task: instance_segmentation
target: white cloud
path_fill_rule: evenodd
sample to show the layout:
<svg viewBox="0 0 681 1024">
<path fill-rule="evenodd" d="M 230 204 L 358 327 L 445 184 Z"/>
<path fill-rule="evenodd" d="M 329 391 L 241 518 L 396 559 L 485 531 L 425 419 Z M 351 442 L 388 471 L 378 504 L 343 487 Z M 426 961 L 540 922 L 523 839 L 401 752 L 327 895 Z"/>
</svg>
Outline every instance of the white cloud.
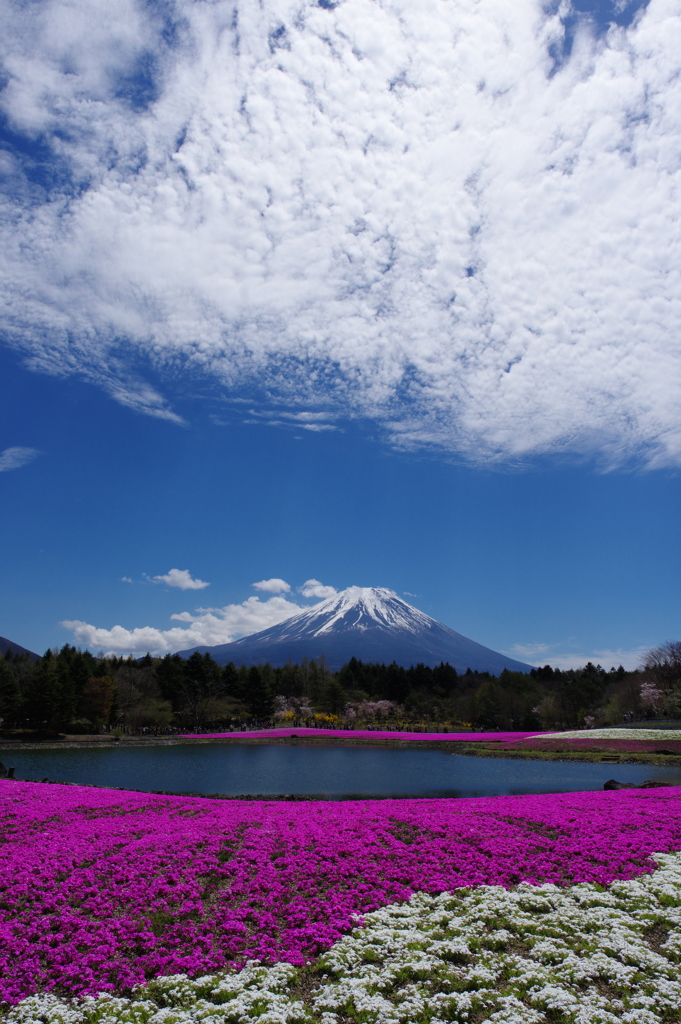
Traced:
<svg viewBox="0 0 681 1024">
<path fill-rule="evenodd" d="M 203 589 L 211 585 L 210 583 L 202 580 L 193 578 L 188 570 L 180 570 L 173 567 L 167 574 L 154 576 L 152 580 L 156 582 L 162 582 L 171 587 L 178 588 L 184 590 L 194 590 Z"/>
<path fill-rule="evenodd" d="M 0 102 L 14 132 L 52 147 L 56 183 L 49 196 L 14 153 L 5 154 L 8 192 L 0 267 L 4 282 L 3 331 L 39 371 L 83 374 L 133 409 L 178 419 L 163 397 L 130 372 L 131 354 L 156 365 L 213 375 L 229 390 L 245 382 L 300 410 L 322 406 L 343 415 L 376 417 L 400 446 L 438 444 L 478 459 L 518 460 L 539 452 L 598 452 L 610 464 L 634 456 L 654 465 L 681 461 L 681 299 L 681 159 L 678 142 L 681 119 L 681 14 L 677 0 L 653 0 L 629 30 L 615 29 L 596 43 L 583 31 L 564 66 L 551 76 L 550 47 L 560 44 L 562 25 L 538 0 L 427 0 L 346 0 L 327 9 L 310 0 L 268 0 L 233 11 L 232 0 L 202 4 L 176 0 L 174 44 L 156 5 L 114 0 L 101 9 L 84 0 L 0 1 L 5 85 Z M 156 94 L 134 98 L 130 86 L 150 53 L 156 60 Z"/>
<path fill-rule="evenodd" d="M 332 586 L 324 585 L 319 581 L 315 579 L 308 579 L 298 591 L 306 598 L 314 597 L 321 599 L 325 599 L 333 597 L 337 594 L 337 590 Z"/>
<path fill-rule="evenodd" d="M 74 633 L 74 642 L 96 650 L 104 650 L 108 653 L 142 655 L 146 653 L 159 654 L 191 648 L 195 646 L 212 646 L 230 642 L 238 637 L 260 631 L 278 623 L 302 610 L 300 606 L 280 596 L 275 596 L 265 601 L 254 595 L 240 604 L 228 605 L 222 608 L 198 608 L 195 613 L 183 612 L 172 615 L 170 619 L 189 624 L 163 630 L 151 626 L 137 627 L 130 629 L 117 625 L 110 629 L 97 627 L 79 620 L 66 620 L 60 624 Z"/>
<path fill-rule="evenodd" d="M 30 462 L 39 454 L 38 450 L 27 447 L 10 447 L 0 453 L 0 472 L 2 472 L 20 468 Z"/>
<path fill-rule="evenodd" d="M 133 582 L 132 578 L 125 576 L 120 578 L 122 582 L 131 583 Z"/>
<path fill-rule="evenodd" d="M 581 668 L 589 662 L 600 665 L 607 670 L 621 665 L 628 670 L 638 669 L 649 646 L 644 645 L 631 649 L 620 649 L 614 650 L 606 648 L 590 649 L 577 645 L 575 651 L 565 650 L 570 644 L 555 644 L 530 643 L 514 645 L 508 653 L 518 660 L 525 661 L 535 665 L 543 665 L 548 664 L 552 667 L 566 670 Z"/>
<path fill-rule="evenodd" d="M 319 422 L 336 419 L 336 414 L 311 411 L 294 412 L 284 411 L 261 411 L 250 409 L 249 414 L 252 418 L 247 418 L 242 421 L 247 424 L 256 424 L 261 423 L 265 425 L 293 429 L 302 429 L 314 432 L 336 431 L 340 429 L 337 424 L 330 422 Z"/>
<path fill-rule="evenodd" d="M 289 592 L 291 589 L 290 585 L 280 578 L 272 578 L 270 579 L 260 581 L 253 584 L 253 587 L 259 590 L 269 592 L 274 594 L 286 592 Z"/>
<path fill-rule="evenodd" d="M 515 644 L 512 648 L 512 652 L 514 657 L 522 659 L 530 659 L 534 661 L 542 658 L 549 650 L 549 645 L 537 643 L 529 643 L 525 644 Z"/>
</svg>

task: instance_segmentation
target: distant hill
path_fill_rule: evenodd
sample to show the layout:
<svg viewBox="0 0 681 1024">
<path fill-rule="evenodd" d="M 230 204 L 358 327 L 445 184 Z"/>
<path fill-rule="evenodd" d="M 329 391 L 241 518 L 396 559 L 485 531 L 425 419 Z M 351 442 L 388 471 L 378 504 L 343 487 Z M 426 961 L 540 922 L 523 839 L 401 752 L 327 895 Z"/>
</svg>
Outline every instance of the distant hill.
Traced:
<svg viewBox="0 0 681 1024">
<path fill-rule="evenodd" d="M 288 659 L 297 664 L 305 657 L 312 659 L 324 655 L 331 670 L 335 671 L 354 657 L 365 662 L 395 663 L 405 667 L 421 663 L 433 667 L 446 661 L 462 673 L 468 668 L 497 675 L 504 669 L 526 672 L 533 667 L 487 648 L 461 635 L 405 602 L 388 589 L 352 587 L 270 628 L 229 643 L 210 647 L 204 646 L 178 652 L 183 657 L 189 657 L 194 651 L 207 652 L 220 664 L 250 665 L 268 662 L 275 667 L 285 665 Z"/>
<path fill-rule="evenodd" d="M 28 655 L 32 661 L 39 660 L 40 656 L 17 644 L 3 637 L 0 637 L 0 655 L 4 656 L 9 649 L 14 655 Z"/>
</svg>

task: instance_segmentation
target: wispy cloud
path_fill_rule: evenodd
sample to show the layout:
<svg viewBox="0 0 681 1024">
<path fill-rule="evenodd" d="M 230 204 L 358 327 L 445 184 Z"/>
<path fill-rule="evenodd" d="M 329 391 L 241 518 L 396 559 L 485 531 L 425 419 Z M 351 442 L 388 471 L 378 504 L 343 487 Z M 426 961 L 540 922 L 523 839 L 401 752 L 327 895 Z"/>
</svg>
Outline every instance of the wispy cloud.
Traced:
<svg viewBox="0 0 681 1024">
<path fill-rule="evenodd" d="M 9 206 L 0 261 L 6 295 L 4 333 L 43 372 L 84 374 L 129 408 L 178 421 L 162 395 L 129 375 L 130 353 L 159 368 L 212 375 L 230 392 L 244 382 L 290 407 L 377 418 L 398 446 L 439 445 L 478 459 L 518 461 L 534 453 L 598 452 L 610 465 L 631 457 L 656 465 L 681 462 L 681 315 L 676 271 L 681 261 L 681 195 L 677 146 L 681 102 L 676 5 L 653 0 L 632 25 L 594 41 L 585 28 L 556 74 L 551 54 L 562 48 L 564 7 L 527 0 L 404 5 L 391 0 L 355 0 L 323 6 L 310 0 L 263 0 L 235 23 L 231 0 L 203 4 L 175 0 L 172 33 L 156 5 L 117 0 L 96 9 L 84 0 L 0 1 L 5 84 L 0 105 L 16 136 L 51 146 L 52 184 L 36 177 L 30 158 L 10 153 Z M 149 52 L 156 57 L 144 89 L 132 87 Z M 333 429 L 329 418 L 297 422 L 308 431 Z"/>
<path fill-rule="evenodd" d="M 37 449 L 26 447 L 10 447 L 0 453 L 0 472 L 8 471 L 20 468 L 34 459 L 40 453 Z"/>
<path fill-rule="evenodd" d="M 184 419 L 169 407 L 167 399 L 146 383 L 131 379 L 122 370 L 119 377 L 113 377 L 110 372 L 106 372 L 95 366 L 90 368 L 87 374 L 92 380 L 110 394 L 112 398 L 133 411 L 182 425 L 186 423 Z"/>
<path fill-rule="evenodd" d="M 150 578 L 155 582 L 164 583 L 170 587 L 177 588 L 183 590 L 196 590 L 203 589 L 211 585 L 210 583 L 193 577 L 188 570 L 181 570 L 174 568 L 164 575 L 158 575 Z"/>
<path fill-rule="evenodd" d="M 79 620 L 66 620 L 60 624 L 73 633 L 75 643 L 84 645 L 94 650 L 103 650 L 107 653 L 142 655 L 146 653 L 159 654 L 201 646 L 212 646 L 229 642 L 241 636 L 260 631 L 278 623 L 302 610 L 301 606 L 280 596 L 274 596 L 265 601 L 254 595 L 241 603 L 228 605 L 221 608 L 198 608 L 193 613 L 183 612 L 171 615 L 171 619 L 188 625 L 161 629 L 150 626 L 128 628 L 118 625 L 108 628 L 101 628 Z"/>
<path fill-rule="evenodd" d="M 607 669 L 621 665 L 628 670 L 633 670 L 639 667 L 649 646 L 643 645 L 629 649 L 621 649 L 595 648 L 590 650 L 577 642 L 555 643 L 556 644 L 538 643 L 515 644 L 507 653 L 518 659 L 537 665 L 549 664 L 552 668 L 569 669 L 578 669 L 589 663 L 598 664 Z"/>
<path fill-rule="evenodd" d="M 515 657 L 534 660 L 541 659 L 549 650 L 549 645 L 538 643 L 527 643 L 525 644 L 515 644 L 511 649 Z"/>
<path fill-rule="evenodd" d="M 247 424 L 261 423 L 268 426 L 279 427 L 291 429 L 302 429 L 314 432 L 335 431 L 342 429 L 332 421 L 337 418 L 337 414 L 330 412 L 300 411 L 296 412 L 284 411 L 263 411 L 252 409 L 248 411 L 250 417 L 242 421 Z"/>
</svg>

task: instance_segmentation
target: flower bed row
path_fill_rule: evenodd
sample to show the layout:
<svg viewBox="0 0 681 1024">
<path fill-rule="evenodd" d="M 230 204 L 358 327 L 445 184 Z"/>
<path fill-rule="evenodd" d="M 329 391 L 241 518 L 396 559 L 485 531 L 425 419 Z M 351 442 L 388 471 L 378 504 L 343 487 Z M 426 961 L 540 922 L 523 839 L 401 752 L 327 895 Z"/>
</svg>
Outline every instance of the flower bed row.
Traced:
<svg viewBox="0 0 681 1024">
<path fill-rule="evenodd" d="M 403 740 L 460 741 L 482 742 L 487 741 L 519 740 L 541 734 L 533 732 L 444 732 L 440 733 L 408 732 L 377 730 L 357 730 L 325 729 L 309 727 L 293 727 L 250 731 L 235 733 L 191 734 L 183 734 L 181 738 L 204 739 L 245 738 L 259 738 L 272 739 L 298 737 L 303 738 L 355 738 Z"/>
<path fill-rule="evenodd" d="M 591 882 L 605 884 L 651 871 L 651 853 L 681 849 L 681 791 L 673 789 L 452 800 L 403 800 L 298 803 L 230 801 L 160 796 L 76 787 L 4 781 L 0 787 L 0 1000 L 13 1003 L 38 990 L 75 994 L 127 990 L 151 977 L 181 973 L 196 975 L 254 959 L 302 965 L 329 948 L 352 928 L 359 915 L 410 897 L 414 892 L 439 893 L 461 886 Z"/>
<path fill-rule="evenodd" d="M 199 1024 L 251 1024 L 338 1024 L 347 1020 L 365 1024 L 421 1024 L 440 1020 L 470 1024 L 471 1019 L 510 1024 L 537 1024 L 556 1019 L 574 1024 L 660 1024 L 676 1019 L 681 999 L 681 855 L 660 855 L 661 866 L 649 876 L 615 883 L 609 888 L 586 884 L 569 887 L 519 885 L 513 892 L 488 886 L 437 895 L 415 894 L 407 904 L 389 906 L 366 916 L 365 922 L 320 958 L 304 989 L 296 969 L 283 963 L 269 968 L 250 963 L 240 974 L 225 973 L 192 980 L 183 975 L 159 978 L 129 998 L 104 996 L 72 1000 L 42 995 L 26 999 L 9 1014 L 7 1024 Z"/>
<path fill-rule="evenodd" d="M 677 729 L 649 728 L 643 726 L 634 728 L 624 728 L 620 727 L 579 730 L 560 732 L 545 732 L 531 735 L 541 735 L 546 739 L 554 739 L 568 740 L 589 738 L 594 739 L 607 739 L 666 740 L 675 740 L 681 736 L 681 730 Z"/>
<path fill-rule="evenodd" d="M 551 738 L 537 737 L 529 740 L 504 742 L 499 747 L 504 750 L 552 752 L 614 752 L 618 753 L 635 752 L 668 753 L 681 754 L 681 739 L 638 739 L 626 737 L 610 738 L 594 738 L 590 737 L 570 738 Z"/>
</svg>

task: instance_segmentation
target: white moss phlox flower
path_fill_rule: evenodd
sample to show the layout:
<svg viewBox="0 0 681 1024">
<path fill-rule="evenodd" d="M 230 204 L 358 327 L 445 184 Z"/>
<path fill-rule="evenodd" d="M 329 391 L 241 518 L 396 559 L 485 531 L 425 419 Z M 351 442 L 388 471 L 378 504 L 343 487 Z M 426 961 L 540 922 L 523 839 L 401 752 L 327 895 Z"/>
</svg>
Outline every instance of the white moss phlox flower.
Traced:
<svg viewBox="0 0 681 1024">
<path fill-rule="evenodd" d="M 638 729 L 620 728 L 602 728 L 596 729 L 567 731 L 551 733 L 544 733 L 525 738 L 522 742 L 529 742 L 547 739 L 612 739 L 645 740 L 662 740 L 681 739 L 681 729 L 650 729 L 642 728 Z"/>
<path fill-rule="evenodd" d="M 418 892 L 407 904 L 393 905 L 365 916 L 364 925 L 338 943 L 307 971 L 307 986 L 300 985 L 300 972 L 286 963 L 267 968 L 252 962 L 240 973 L 190 979 L 182 975 L 158 979 L 129 999 L 103 995 L 68 1001 L 50 995 L 28 998 L 8 1013 L 5 1024 L 248 1024 L 339 1024 L 350 1019 L 366 1024 L 439 1024 L 477 1020 L 492 1024 L 538 1024 L 556 1016 L 568 1024 L 661 1024 L 674 1018 L 681 1003 L 681 853 L 654 856 L 660 867 L 650 875 L 613 883 L 609 888 L 587 883 L 568 887 L 521 884 L 513 891 L 489 885 L 434 896 Z"/>
</svg>

